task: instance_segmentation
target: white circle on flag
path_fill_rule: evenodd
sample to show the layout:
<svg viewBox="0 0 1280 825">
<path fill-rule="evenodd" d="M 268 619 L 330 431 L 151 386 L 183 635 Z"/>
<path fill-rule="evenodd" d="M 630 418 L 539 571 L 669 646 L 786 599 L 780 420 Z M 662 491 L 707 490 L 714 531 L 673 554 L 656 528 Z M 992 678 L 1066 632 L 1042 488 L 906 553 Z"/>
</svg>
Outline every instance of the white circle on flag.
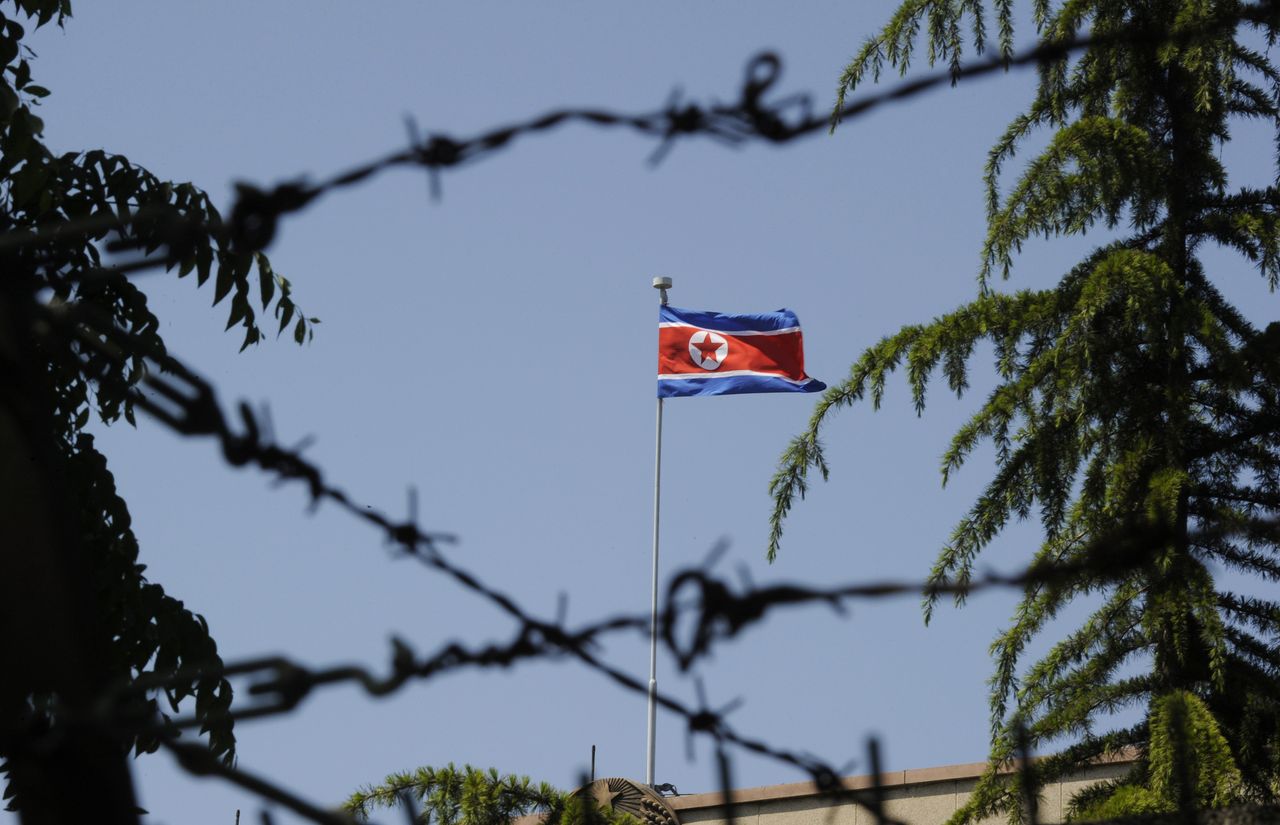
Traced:
<svg viewBox="0 0 1280 825">
<path fill-rule="evenodd" d="M 688 349 L 693 363 L 704 369 L 709 371 L 718 369 L 728 355 L 728 344 L 725 338 L 713 332 L 701 330 L 692 335 L 689 341 Z"/>
</svg>

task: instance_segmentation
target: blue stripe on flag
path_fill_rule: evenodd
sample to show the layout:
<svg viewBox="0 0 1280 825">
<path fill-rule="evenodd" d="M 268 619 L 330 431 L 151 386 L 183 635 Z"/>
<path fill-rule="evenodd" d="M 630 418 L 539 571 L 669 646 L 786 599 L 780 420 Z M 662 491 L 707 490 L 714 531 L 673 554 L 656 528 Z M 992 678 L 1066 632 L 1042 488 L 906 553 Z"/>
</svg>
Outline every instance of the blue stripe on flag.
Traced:
<svg viewBox="0 0 1280 825">
<path fill-rule="evenodd" d="M 826 384 L 813 378 L 800 384 L 780 377 L 761 375 L 657 379 L 657 396 L 662 398 L 777 392 L 817 392 L 826 389 Z"/>
<path fill-rule="evenodd" d="M 660 305 L 660 322 L 687 324 L 698 328 L 728 333 L 758 331 L 774 331 L 800 326 L 797 316 L 790 309 L 782 309 L 772 312 L 744 314 L 728 314 L 679 308 L 667 305 Z"/>
</svg>

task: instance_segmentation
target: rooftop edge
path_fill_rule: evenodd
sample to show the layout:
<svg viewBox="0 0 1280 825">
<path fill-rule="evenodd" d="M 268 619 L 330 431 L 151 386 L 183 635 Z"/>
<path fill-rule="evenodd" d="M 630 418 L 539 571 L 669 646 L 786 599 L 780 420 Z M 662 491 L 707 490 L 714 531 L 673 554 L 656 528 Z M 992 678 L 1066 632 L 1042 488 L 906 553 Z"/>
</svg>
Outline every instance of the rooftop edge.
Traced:
<svg viewBox="0 0 1280 825">
<path fill-rule="evenodd" d="M 880 774 L 880 786 L 887 789 L 938 782 L 971 779 L 977 779 L 987 768 L 987 761 L 954 765 L 886 772 Z M 811 780 L 792 783 L 763 786 L 731 791 L 734 804 L 760 802 L 820 795 L 822 793 Z M 665 801 L 676 811 L 716 807 L 725 804 L 724 794 L 715 792 L 665 797 Z M 872 774 L 842 778 L 843 789 L 850 791 L 866 790 L 875 786 Z M 1138 757 L 1135 749 L 1127 748 L 1119 752 L 1096 760 L 1093 764 L 1102 765 L 1132 762 Z M 1012 766 L 1007 771 L 1015 770 Z"/>
</svg>

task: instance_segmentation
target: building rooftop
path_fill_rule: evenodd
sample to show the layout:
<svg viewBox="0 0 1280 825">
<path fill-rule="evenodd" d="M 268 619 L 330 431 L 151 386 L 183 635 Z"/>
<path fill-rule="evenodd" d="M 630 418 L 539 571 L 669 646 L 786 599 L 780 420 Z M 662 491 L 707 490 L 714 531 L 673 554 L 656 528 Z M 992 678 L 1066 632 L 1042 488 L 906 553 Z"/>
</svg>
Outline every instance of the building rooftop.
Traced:
<svg viewBox="0 0 1280 825">
<path fill-rule="evenodd" d="M 910 825 L 940 825 L 965 802 L 988 763 L 982 762 L 886 772 L 879 775 L 886 815 Z M 865 807 L 847 798 L 837 799 L 825 795 L 810 781 L 733 790 L 734 819 L 740 825 L 869 825 L 875 819 Z M 1041 797 L 1040 821 L 1046 823 L 1063 822 L 1071 796 L 1091 784 L 1125 775 L 1136 754 L 1128 751 L 1099 761 L 1078 775 L 1045 785 Z M 715 792 L 666 797 L 666 801 L 682 825 L 727 825 L 727 809 L 721 792 Z M 869 791 L 877 784 L 871 774 L 843 778 L 843 788 L 854 793 Z"/>
</svg>

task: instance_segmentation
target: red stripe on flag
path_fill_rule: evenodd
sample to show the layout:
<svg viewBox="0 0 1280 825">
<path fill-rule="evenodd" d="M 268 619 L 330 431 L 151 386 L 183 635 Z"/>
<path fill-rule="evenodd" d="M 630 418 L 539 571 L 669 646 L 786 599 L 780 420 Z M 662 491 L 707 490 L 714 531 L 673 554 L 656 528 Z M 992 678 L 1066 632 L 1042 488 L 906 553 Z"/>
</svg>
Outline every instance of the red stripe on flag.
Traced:
<svg viewBox="0 0 1280 825">
<path fill-rule="evenodd" d="M 707 369 L 696 363 L 690 351 L 690 340 L 703 330 L 693 327 L 659 327 L 658 374 L 693 374 L 711 377 L 723 372 L 746 370 L 783 376 L 798 380 L 804 379 L 802 332 L 798 330 L 781 334 L 738 336 L 721 332 L 711 333 L 724 339 L 728 350 L 716 369 Z"/>
</svg>

